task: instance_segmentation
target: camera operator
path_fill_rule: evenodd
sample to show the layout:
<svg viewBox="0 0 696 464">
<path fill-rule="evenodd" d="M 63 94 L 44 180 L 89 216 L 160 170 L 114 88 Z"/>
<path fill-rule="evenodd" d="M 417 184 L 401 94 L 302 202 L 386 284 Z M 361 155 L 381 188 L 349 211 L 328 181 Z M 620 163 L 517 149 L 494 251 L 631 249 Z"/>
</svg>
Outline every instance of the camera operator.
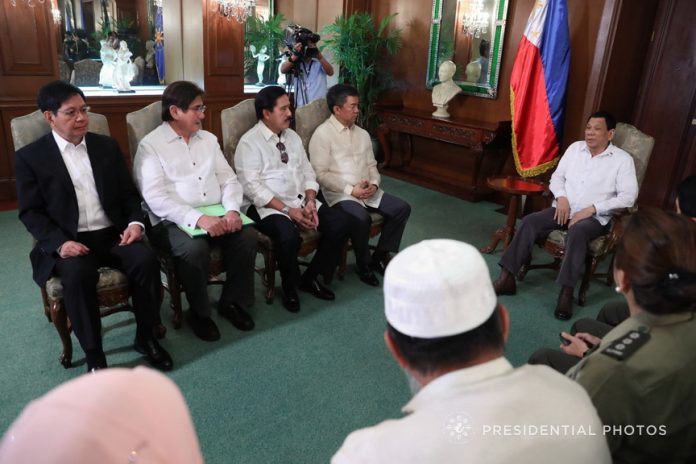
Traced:
<svg viewBox="0 0 696 464">
<path fill-rule="evenodd" d="M 289 59 L 281 64 L 281 72 L 287 74 L 294 74 L 294 99 L 295 107 L 298 108 L 318 98 L 325 98 L 327 91 L 327 76 L 332 76 L 334 72 L 332 65 L 324 58 L 317 46 L 320 36 L 302 27 L 293 37 L 295 42 L 292 48 Z"/>
</svg>

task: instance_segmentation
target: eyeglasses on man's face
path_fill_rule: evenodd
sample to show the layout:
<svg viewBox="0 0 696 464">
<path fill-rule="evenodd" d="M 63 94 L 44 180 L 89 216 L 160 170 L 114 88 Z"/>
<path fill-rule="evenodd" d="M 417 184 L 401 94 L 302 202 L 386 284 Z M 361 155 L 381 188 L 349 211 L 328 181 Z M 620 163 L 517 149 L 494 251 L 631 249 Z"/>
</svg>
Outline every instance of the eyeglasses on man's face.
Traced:
<svg viewBox="0 0 696 464">
<path fill-rule="evenodd" d="M 192 107 L 188 108 L 188 109 L 196 112 L 202 114 L 204 114 L 207 108 L 205 105 L 199 105 Z"/>
<path fill-rule="evenodd" d="M 65 110 L 58 110 L 55 112 L 62 114 L 69 119 L 75 119 L 78 115 L 86 116 L 89 111 L 90 111 L 91 107 L 89 106 L 84 106 L 78 109 L 74 108 L 70 108 Z"/>
<path fill-rule="evenodd" d="M 281 154 L 281 162 L 285 164 L 287 164 L 289 159 L 288 156 L 285 145 L 281 142 L 277 142 L 276 146 L 279 150 Z"/>
</svg>

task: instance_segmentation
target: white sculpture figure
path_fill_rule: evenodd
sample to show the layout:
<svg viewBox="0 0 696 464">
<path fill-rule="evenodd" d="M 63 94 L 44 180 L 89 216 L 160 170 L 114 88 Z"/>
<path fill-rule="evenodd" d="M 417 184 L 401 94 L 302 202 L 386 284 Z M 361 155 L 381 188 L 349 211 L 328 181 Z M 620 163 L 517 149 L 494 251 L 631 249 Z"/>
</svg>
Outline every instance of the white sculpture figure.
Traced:
<svg viewBox="0 0 696 464">
<path fill-rule="evenodd" d="M 447 110 L 449 101 L 463 90 L 453 81 L 453 77 L 456 70 L 456 66 L 454 62 L 447 60 L 440 65 L 438 72 L 440 83 L 433 88 L 432 97 L 432 104 L 436 107 L 436 111 L 432 113 L 433 116 L 441 118 L 449 118 L 450 115 Z"/>
<path fill-rule="evenodd" d="M 134 77 L 137 69 L 130 59 L 132 55 L 125 40 L 121 40 L 117 55 L 116 65 L 113 74 L 113 85 L 119 92 L 127 92 L 131 91 L 130 82 Z"/>
<path fill-rule="evenodd" d="M 133 60 L 133 64 L 137 71 L 132 81 L 135 85 L 141 85 L 143 82 L 145 66 L 145 62 L 143 57 L 139 56 Z"/>
<path fill-rule="evenodd" d="M 481 63 L 477 61 L 473 61 L 468 63 L 465 69 L 466 78 L 466 82 L 475 83 L 479 82 L 481 77 L 482 69 Z"/>
<path fill-rule="evenodd" d="M 265 62 L 269 60 L 270 56 L 266 53 L 268 48 L 265 45 L 261 47 L 260 51 L 257 55 L 256 51 L 256 47 L 251 44 L 249 48 L 252 54 L 252 57 L 258 59 L 257 68 L 257 73 L 258 81 L 256 85 L 263 86 L 263 74 L 265 67 Z"/>
<path fill-rule="evenodd" d="M 155 42 L 152 40 L 148 40 L 146 43 L 145 67 L 149 69 L 154 69 L 155 46 Z"/>
<path fill-rule="evenodd" d="M 100 71 L 99 80 L 99 85 L 106 87 L 112 87 L 113 83 L 113 73 L 115 68 L 116 58 L 116 51 L 107 40 L 100 40 L 101 47 L 100 51 L 100 55 L 102 63 L 102 67 Z"/>
<path fill-rule="evenodd" d="M 278 67 L 278 71 L 277 84 L 281 86 L 282 86 L 286 85 L 287 81 L 286 74 L 282 72 L 282 66 L 284 62 L 288 59 L 287 55 L 283 54 L 279 60 L 280 60 L 279 66 Z"/>
</svg>

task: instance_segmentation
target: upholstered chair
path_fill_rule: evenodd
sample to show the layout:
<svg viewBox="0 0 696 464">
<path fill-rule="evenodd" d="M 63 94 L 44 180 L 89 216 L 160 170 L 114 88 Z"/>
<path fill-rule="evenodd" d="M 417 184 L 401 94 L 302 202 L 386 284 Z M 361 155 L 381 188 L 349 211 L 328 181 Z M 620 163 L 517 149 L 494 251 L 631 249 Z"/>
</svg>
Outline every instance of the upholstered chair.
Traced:
<svg viewBox="0 0 696 464">
<path fill-rule="evenodd" d="M 67 62 L 66 62 L 59 58 L 58 62 L 59 74 L 60 80 L 69 83 L 71 82 L 72 75 L 72 71 L 70 67 Z"/>
<path fill-rule="evenodd" d="M 60 277 L 53 276 L 47 282 L 44 288 L 40 288 L 46 317 L 55 326 L 63 345 L 63 351 L 59 358 L 62 365 L 66 368 L 71 367 L 72 353 L 72 343 L 68 318 L 63 303 L 63 290 Z M 102 317 L 123 310 L 131 310 L 129 303 L 130 292 L 126 276 L 118 270 L 103 266 L 99 271 L 97 290 L 99 306 Z M 50 131 L 50 127 L 39 110 L 27 115 L 11 119 L 11 130 L 15 151 L 36 140 Z M 102 114 L 89 113 L 89 131 L 104 135 L 110 135 L 107 119 Z"/>
<path fill-rule="evenodd" d="M 74 85 L 79 86 L 99 86 L 99 77 L 102 66 L 102 62 L 89 59 L 84 59 L 74 63 Z"/>
<path fill-rule="evenodd" d="M 320 98 L 313 101 L 308 104 L 297 109 L 295 116 L 296 131 L 301 138 L 306 152 L 311 157 L 308 147 L 312 136 L 317 127 L 329 118 L 331 114 L 328 107 L 326 99 Z M 370 212 L 371 220 L 370 238 L 374 237 L 380 234 L 382 230 L 384 219 L 378 212 Z M 345 275 L 347 267 L 347 255 L 351 245 L 349 241 L 343 249 L 339 261 L 338 276 L 341 280 Z"/>
<path fill-rule="evenodd" d="M 621 236 L 631 212 L 635 212 L 637 206 L 628 209 L 614 212 L 607 234 L 601 236 L 589 242 L 586 257 L 585 270 L 578 294 L 578 304 L 585 305 L 587 292 L 592 278 L 599 277 L 605 277 L 608 285 L 613 283 L 612 265 L 614 249 Z M 633 158 L 639 189 L 642 184 L 654 144 L 654 138 L 642 132 L 632 125 L 618 122 L 612 143 L 630 154 Z M 551 232 L 543 244 L 543 249 L 553 256 L 553 262 L 546 264 L 529 264 L 522 267 L 517 276 L 518 280 L 523 280 L 527 272 L 533 269 L 548 268 L 558 270 L 564 255 L 567 236 L 567 231 L 557 230 Z M 598 265 L 606 256 L 611 256 L 608 273 L 596 273 Z"/>
</svg>

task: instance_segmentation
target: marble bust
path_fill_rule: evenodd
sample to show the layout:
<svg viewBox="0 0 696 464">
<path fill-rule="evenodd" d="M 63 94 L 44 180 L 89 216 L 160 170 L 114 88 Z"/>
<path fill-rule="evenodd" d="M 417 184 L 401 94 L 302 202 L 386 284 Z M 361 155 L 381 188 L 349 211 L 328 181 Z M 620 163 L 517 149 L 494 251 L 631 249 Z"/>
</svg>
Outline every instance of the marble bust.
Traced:
<svg viewBox="0 0 696 464">
<path fill-rule="evenodd" d="M 449 118 L 449 114 L 447 110 L 449 102 L 458 94 L 462 92 L 461 88 L 453 81 L 453 77 L 456 70 L 456 66 L 454 62 L 447 60 L 440 65 L 438 72 L 440 83 L 433 88 L 432 95 L 432 104 L 436 107 L 436 111 L 432 113 L 434 117 L 445 118 Z"/>
</svg>

